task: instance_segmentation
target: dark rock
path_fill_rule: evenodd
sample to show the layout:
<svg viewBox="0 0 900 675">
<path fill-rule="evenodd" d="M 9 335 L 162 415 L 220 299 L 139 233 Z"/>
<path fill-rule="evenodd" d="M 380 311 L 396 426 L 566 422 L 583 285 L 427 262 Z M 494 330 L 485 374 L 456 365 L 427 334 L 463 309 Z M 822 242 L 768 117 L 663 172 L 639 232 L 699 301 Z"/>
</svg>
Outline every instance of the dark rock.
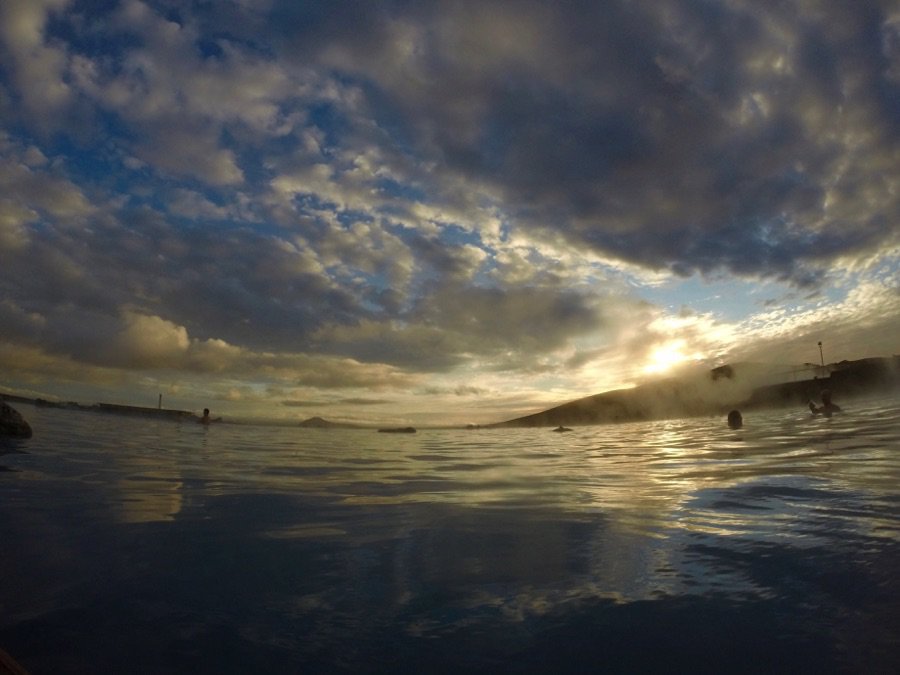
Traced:
<svg viewBox="0 0 900 675">
<path fill-rule="evenodd" d="M 6 437 L 23 438 L 30 438 L 32 435 L 32 430 L 29 424 L 24 419 L 19 412 L 14 409 L 4 402 L 0 402 L 0 436 Z"/>
</svg>

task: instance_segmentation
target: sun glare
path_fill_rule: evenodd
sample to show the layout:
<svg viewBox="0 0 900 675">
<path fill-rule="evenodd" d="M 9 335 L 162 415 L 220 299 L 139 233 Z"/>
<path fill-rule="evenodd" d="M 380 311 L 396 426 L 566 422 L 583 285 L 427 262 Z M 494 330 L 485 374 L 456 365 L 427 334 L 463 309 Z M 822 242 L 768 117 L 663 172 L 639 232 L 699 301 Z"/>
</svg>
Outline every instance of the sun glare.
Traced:
<svg viewBox="0 0 900 675">
<path fill-rule="evenodd" d="M 648 362 L 643 371 L 648 374 L 661 374 L 666 372 L 689 358 L 684 352 L 685 343 L 684 340 L 675 340 L 663 344 L 654 349 L 650 354 Z"/>
</svg>

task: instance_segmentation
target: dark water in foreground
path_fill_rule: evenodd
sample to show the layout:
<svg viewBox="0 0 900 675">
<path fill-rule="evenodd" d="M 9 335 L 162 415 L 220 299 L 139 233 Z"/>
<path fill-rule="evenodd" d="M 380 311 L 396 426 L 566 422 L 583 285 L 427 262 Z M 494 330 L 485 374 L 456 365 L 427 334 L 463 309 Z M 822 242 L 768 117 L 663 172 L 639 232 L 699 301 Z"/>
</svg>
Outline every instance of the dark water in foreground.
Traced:
<svg viewBox="0 0 900 675">
<path fill-rule="evenodd" d="M 566 435 L 540 430 L 421 431 L 415 435 L 218 425 L 212 428 L 18 406 L 36 430 L 31 441 L 0 441 L 0 645 L 34 673 L 547 672 L 900 672 L 900 400 L 848 403 L 849 412 L 830 420 L 812 419 L 803 410 L 747 414 L 745 430 L 730 432 L 720 418 L 578 428 Z"/>
</svg>

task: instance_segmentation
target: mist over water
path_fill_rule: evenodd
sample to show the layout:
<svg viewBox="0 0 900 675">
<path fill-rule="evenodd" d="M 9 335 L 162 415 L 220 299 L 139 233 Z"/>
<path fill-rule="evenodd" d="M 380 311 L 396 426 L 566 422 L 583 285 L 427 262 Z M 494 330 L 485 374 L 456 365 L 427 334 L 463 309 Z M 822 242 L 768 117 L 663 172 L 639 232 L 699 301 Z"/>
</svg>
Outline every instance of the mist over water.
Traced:
<svg viewBox="0 0 900 675">
<path fill-rule="evenodd" d="M 373 431 L 179 424 L 19 406 L 36 432 L 30 441 L 0 441 L 0 580 L 0 645 L 33 672 L 397 672 L 469 672 L 794 671 L 897 672 L 900 611 L 900 400 L 847 401 L 845 413 L 826 420 L 796 409 L 745 414 L 745 428 L 732 432 L 720 417 L 577 428 L 563 435 L 545 429 L 423 430 L 414 435 L 384 435 Z"/>
</svg>

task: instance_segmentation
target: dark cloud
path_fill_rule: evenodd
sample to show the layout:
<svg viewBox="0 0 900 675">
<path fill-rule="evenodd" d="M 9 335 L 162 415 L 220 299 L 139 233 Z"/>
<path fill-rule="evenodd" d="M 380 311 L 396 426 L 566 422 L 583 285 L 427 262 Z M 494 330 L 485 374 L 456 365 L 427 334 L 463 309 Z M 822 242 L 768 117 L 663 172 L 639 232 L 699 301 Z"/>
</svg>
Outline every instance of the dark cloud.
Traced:
<svg viewBox="0 0 900 675">
<path fill-rule="evenodd" d="M 458 397 L 474 397 L 487 395 L 496 393 L 485 388 L 465 385 L 460 385 L 455 387 L 426 387 L 421 391 L 425 394 L 433 396 L 447 395 L 449 394 Z"/>
<path fill-rule="evenodd" d="M 341 404 L 365 406 L 376 405 L 384 405 L 392 403 L 392 400 L 382 399 L 358 398 L 346 398 L 339 401 Z"/>
<path fill-rule="evenodd" d="M 283 400 L 280 404 L 290 407 L 322 407 L 339 405 L 356 406 L 378 406 L 392 403 L 392 401 L 385 399 L 357 398 L 342 398 L 344 399 L 322 400 L 296 400 L 298 399 Z"/>
<path fill-rule="evenodd" d="M 87 344 L 77 336 L 84 330 L 101 336 L 116 324 L 122 306 L 141 307 L 146 313 L 157 314 L 188 328 L 192 336 L 200 339 L 217 338 L 254 349 L 299 350 L 322 322 L 355 320 L 365 313 L 351 288 L 343 288 L 332 282 L 316 262 L 316 255 L 286 241 L 247 229 L 177 229 L 158 214 L 146 209 L 122 212 L 105 226 L 72 231 L 49 227 L 32 232 L 28 242 L 13 255 L 3 255 L 5 265 L 0 278 L 0 287 L 26 311 L 40 313 L 50 321 L 46 335 L 56 326 L 60 335 L 51 342 L 58 348 L 61 342 Z M 65 353 L 79 353 L 74 346 Z"/>
<path fill-rule="evenodd" d="M 433 285 L 422 293 L 411 310 L 397 320 L 381 322 L 371 321 L 325 327 L 316 337 L 316 349 L 324 353 L 351 356 L 367 361 L 386 363 L 417 372 L 446 372 L 473 359 L 496 361 L 502 369 L 534 368 L 536 359 L 568 344 L 574 337 L 604 330 L 607 318 L 596 296 L 548 287 L 481 287 L 450 283 L 444 278 L 444 285 Z"/>
<path fill-rule="evenodd" d="M 316 401 L 294 400 L 281 400 L 281 405 L 288 407 L 308 408 L 313 407 L 323 407 L 333 405 L 334 401 Z"/>
<path fill-rule="evenodd" d="M 410 387 L 461 397 L 487 392 L 448 384 L 429 388 L 419 375 L 448 376 L 475 364 L 488 373 L 546 374 L 621 358 L 637 362 L 671 337 L 657 307 L 642 305 L 625 285 L 676 278 L 776 280 L 814 300 L 833 280 L 875 271 L 900 244 L 900 15 L 888 0 L 762 2 L 692 0 L 380 2 L 295 2 L 268 0 L 216 3 L 125 0 L 111 3 L 17 2 L 0 5 L 0 340 L 8 360 L 71 375 L 81 363 L 100 379 L 111 369 L 147 371 L 170 368 L 201 376 L 217 373 L 326 389 Z M 678 339 L 701 341 L 714 319 L 679 316 Z M 347 406 L 390 404 L 390 400 L 338 399 Z M 871 291 L 872 307 L 891 307 L 891 300 Z"/>
<path fill-rule="evenodd" d="M 419 320 L 458 334 L 468 349 L 481 353 L 488 345 L 492 351 L 512 349 L 528 354 L 538 354 L 558 348 L 571 337 L 599 330 L 603 327 L 603 311 L 595 303 L 595 297 L 576 292 L 536 287 L 506 288 L 462 287 L 446 286 L 422 301 L 417 310 Z"/>
<path fill-rule="evenodd" d="M 890 79 L 894 25 L 881 2 L 809 4 L 800 2 L 772 6 L 675 0 L 661 3 L 562 3 L 549 12 L 541 3 L 517 3 L 513 13 L 505 3 L 457 3 L 453 5 L 386 5 L 341 23 L 335 15 L 305 17 L 290 41 L 301 58 L 326 63 L 375 83 L 383 110 L 391 110 L 393 128 L 401 119 L 417 148 L 439 162 L 433 179 L 452 171 L 501 191 L 505 209 L 519 226 L 558 231 L 573 242 L 652 269 L 667 269 L 683 275 L 721 270 L 814 283 L 833 259 L 849 251 L 873 251 L 896 240 L 892 229 L 873 225 L 900 212 L 897 193 L 886 190 L 873 202 L 856 204 L 866 182 L 883 179 L 886 161 L 898 147 L 897 82 Z M 350 40 L 353 21 L 366 21 L 365 38 Z M 411 56 L 404 60 L 396 55 L 400 39 L 408 40 Z M 889 170 L 891 183 L 899 179 L 897 167 Z M 861 226 L 864 236 L 847 234 Z M 398 35 L 397 25 L 412 27 Z"/>
</svg>

